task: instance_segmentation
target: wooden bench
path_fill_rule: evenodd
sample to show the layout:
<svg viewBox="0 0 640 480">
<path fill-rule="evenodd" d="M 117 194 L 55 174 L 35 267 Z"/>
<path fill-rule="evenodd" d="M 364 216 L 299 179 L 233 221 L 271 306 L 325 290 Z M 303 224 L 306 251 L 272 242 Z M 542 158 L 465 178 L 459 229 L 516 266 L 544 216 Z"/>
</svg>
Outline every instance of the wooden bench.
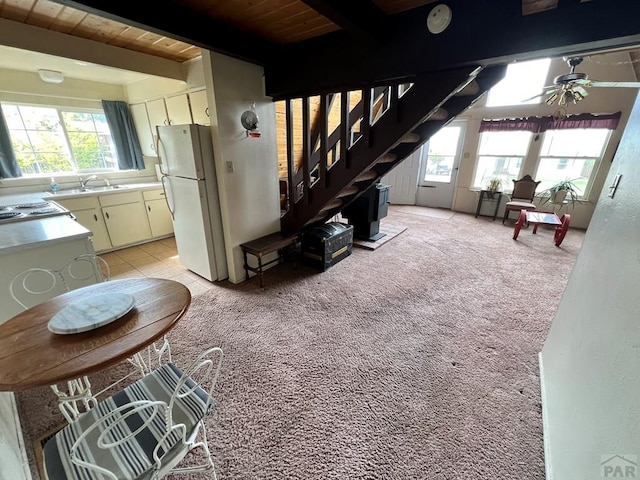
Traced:
<svg viewBox="0 0 640 480">
<path fill-rule="evenodd" d="M 276 232 L 239 245 L 243 252 L 244 266 L 247 279 L 249 279 L 249 271 L 256 273 L 259 277 L 260 283 L 260 287 L 264 289 L 263 276 L 264 268 L 274 263 L 280 263 L 284 261 L 284 250 L 288 247 L 294 247 L 298 241 L 298 234 L 288 235 L 284 235 L 280 232 Z M 247 254 L 251 254 L 257 258 L 258 266 L 254 268 L 248 264 Z M 265 263 L 262 262 L 262 258 L 267 255 L 278 251 L 278 257 Z"/>
</svg>

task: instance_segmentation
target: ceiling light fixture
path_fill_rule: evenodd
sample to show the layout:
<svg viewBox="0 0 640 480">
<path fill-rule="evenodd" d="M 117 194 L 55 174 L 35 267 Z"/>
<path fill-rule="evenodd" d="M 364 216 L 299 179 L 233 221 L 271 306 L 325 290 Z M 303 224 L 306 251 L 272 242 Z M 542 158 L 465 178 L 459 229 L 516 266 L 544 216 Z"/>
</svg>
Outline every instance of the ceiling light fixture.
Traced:
<svg viewBox="0 0 640 480">
<path fill-rule="evenodd" d="M 44 82 L 58 84 L 63 82 L 64 78 L 63 73 L 58 71 L 49 70 L 43 69 L 39 69 L 38 73 L 40 77 Z"/>
<path fill-rule="evenodd" d="M 441 4 L 434 7 L 429 14 L 426 22 L 429 32 L 433 34 L 438 34 L 443 32 L 450 25 L 452 18 L 452 12 L 450 7 L 445 4 Z"/>
</svg>

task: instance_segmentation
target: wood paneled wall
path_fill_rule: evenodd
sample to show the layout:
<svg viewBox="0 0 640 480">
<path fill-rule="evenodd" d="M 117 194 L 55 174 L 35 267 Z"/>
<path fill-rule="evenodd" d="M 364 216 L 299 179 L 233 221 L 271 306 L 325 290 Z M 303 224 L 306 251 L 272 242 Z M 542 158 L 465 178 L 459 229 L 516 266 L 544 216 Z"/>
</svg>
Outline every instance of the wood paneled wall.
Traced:
<svg viewBox="0 0 640 480">
<path fill-rule="evenodd" d="M 275 106 L 276 108 L 278 164 L 279 177 L 283 179 L 287 177 L 286 120 L 286 101 L 277 101 Z M 302 122 L 302 99 L 294 99 L 292 102 L 293 114 L 294 118 L 293 125 L 293 132 L 294 162 L 296 171 L 300 168 L 302 160 L 302 143 L 303 139 Z M 341 94 L 337 93 L 329 114 L 328 123 L 328 130 L 329 134 L 335 130 L 341 124 L 340 111 Z M 317 124 L 320 105 L 320 96 L 315 96 L 310 98 L 310 102 L 311 130 L 313 131 Z M 362 99 L 362 91 L 351 91 L 349 94 L 350 111 Z"/>
</svg>

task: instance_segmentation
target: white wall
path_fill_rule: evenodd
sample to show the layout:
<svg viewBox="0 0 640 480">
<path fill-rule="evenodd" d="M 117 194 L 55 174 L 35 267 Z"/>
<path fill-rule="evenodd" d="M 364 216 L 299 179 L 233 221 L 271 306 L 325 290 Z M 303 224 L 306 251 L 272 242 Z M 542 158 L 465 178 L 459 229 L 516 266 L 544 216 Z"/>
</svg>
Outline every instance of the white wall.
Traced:
<svg viewBox="0 0 640 480">
<path fill-rule="evenodd" d="M 185 62 L 182 66 L 186 80 L 182 81 L 173 79 L 154 76 L 150 76 L 145 79 L 126 85 L 125 89 L 126 101 L 130 104 L 186 92 L 204 87 L 204 82 L 203 63 L 201 58 L 198 58 Z"/>
<path fill-rule="evenodd" d="M 640 469 L 636 468 L 634 476 L 614 475 L 615 471 L 605 471 L 601 462 L 615 455 L 627 456 L 627 461 L 617 459 L 618 463 L 629 466 L 640 459 L 640 416 L 638 402 L 640 395 L 640 377 L 638 370 L 640 359 L 640 240 L 640 164 L 637 159 L 640 148 L 640 98 L 636 103 L 579 254 L 540 356 L 547 472 L 549 480 L 577 480 L 603 478 L 638 478 Z M 620 185 L 613 199 L 607 196 L 614 174 L 622 173 Z"/>
<path fill-rule="evenodd" d="M 208 96 L 216 166 L 217 170 L 230 281 L 237 284 L 245 278 L 240 244 L 279 230 L 280 218 L 275 109 L 272 99 L 264 95 L 264 80 L 262 67 L 211 52 L 203 52 L 203 64 Z M 254 101 L 259 121 L 260 138 L 248 138 L 240 122 L 241 113 L 248 109 Z M 228 171 L 228 165 L 232 165 L 233 172 Z"/>
</svg>

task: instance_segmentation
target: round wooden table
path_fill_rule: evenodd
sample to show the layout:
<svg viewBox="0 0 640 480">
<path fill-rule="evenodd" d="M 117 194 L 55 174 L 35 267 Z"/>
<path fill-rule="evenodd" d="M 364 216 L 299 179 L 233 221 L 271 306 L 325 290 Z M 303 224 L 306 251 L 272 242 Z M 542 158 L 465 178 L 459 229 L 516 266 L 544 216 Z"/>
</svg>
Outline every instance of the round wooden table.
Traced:
<svg viewBox="0 0 640 480">
<path fill-rule="evenodd" d="M 132 356 L 160 338 L 172 328 L 187 310 L 191 300 L 191 293 L 183 284 L 170 280 L 155 278 L 140 278 L 109 281 L 77 289 L 43 302 L 15 316 L 0 326 L 0 391 L 15 391 L 40 386 L 48 386 L 104 369 Z M 63 335 L 51 333 L 46 326 L 52 316 L 70 304 L 93 295 L 114 292 L 129 293 L 135 298 L 135 307 L 122 317 L 107 325 L 86 332 Z"/>
</svg>

